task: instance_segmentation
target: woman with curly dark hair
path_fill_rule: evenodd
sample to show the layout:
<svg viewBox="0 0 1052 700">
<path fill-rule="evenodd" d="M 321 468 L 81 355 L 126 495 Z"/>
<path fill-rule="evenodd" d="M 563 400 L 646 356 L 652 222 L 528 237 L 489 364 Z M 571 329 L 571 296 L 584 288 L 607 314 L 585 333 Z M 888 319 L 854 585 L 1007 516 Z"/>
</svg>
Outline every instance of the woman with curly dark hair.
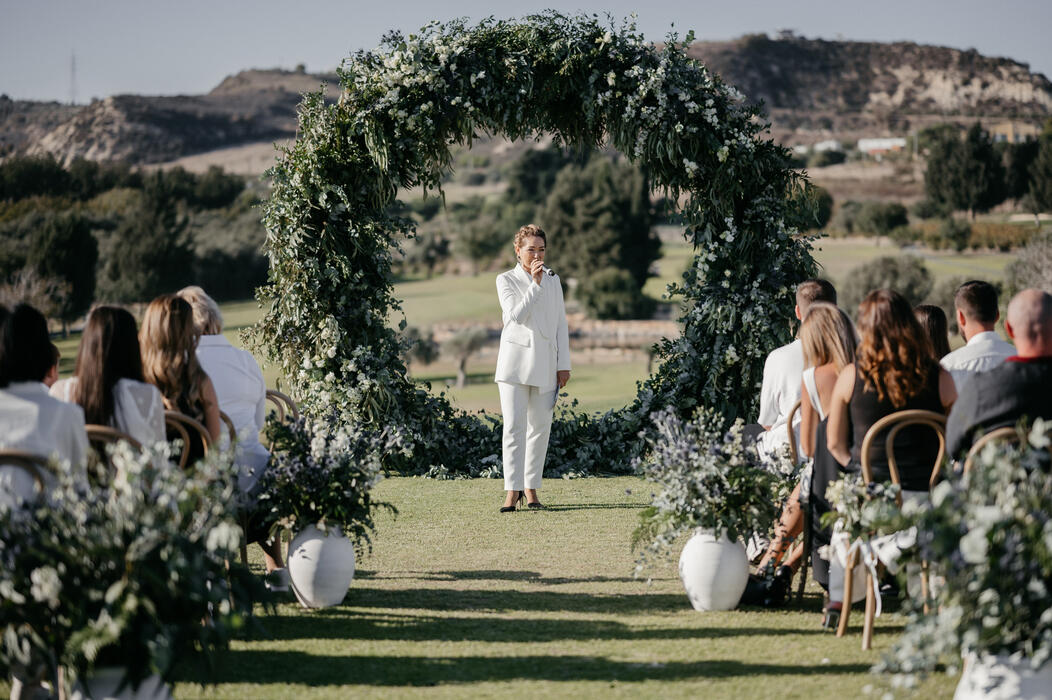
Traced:
<svg viewBox="0 0 1052 700">
<path fill-rule="evenodd" d="M 871 291 L 860 304 L 857 326 L 861 337 L 854 363 L 845 367 L 837 378 L 829 414 L 828 449 L 844 471 L 857 472 L 861 467 L 861 443 L 868 429 L 880 419 L 892 413 L 909 409 L 923 409 L 946 414 L 956 399 L 956 392 L 951 375 L 938 364 L 929 338 L 918 322 L 905 298 L 890 289 Z M 901 430 L 896 439 L 896 458 L 903 490 L 926 491 L 939 445 L 930 430 L 922 426 L 911 426 Z M 883 439 L 874 440 L 871 454 L 874 480 L 881 482 L 890 478 Z"/>
</svg>

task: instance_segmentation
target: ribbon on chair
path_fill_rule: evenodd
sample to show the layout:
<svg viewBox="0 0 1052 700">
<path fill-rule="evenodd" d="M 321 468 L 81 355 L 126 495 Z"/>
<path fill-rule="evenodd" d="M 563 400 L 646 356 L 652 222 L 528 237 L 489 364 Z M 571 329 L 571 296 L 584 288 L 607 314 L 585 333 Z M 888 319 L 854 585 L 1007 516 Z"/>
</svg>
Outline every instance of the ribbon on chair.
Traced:
<svg viewBox="0 0 1052 700">
<path fill-rule="evenodd" d="M 882 606 L 877 565 L 881 560 L 879 556 L 880 546 L 874 546 L 874 542 L 857 538 L 849 544 L 847 533 L 842 530 L 839 522 L 834 525 L 830 540 L 829 551 L 833 556 L 828 557 L 831 561 L 834 556 L 839 564 L 845 571 L 845 576 L 855 574 L 846 570 L 847 563 L 852 555 L 858 553 L 861 563 L 868 572 L 875 597 L 875 615 L 879 616 L 882 610 Z M 862 586 L 854 590 L 865 591 Z M 845 601 L 849 606 L 853 601 Z"/>
</svg>

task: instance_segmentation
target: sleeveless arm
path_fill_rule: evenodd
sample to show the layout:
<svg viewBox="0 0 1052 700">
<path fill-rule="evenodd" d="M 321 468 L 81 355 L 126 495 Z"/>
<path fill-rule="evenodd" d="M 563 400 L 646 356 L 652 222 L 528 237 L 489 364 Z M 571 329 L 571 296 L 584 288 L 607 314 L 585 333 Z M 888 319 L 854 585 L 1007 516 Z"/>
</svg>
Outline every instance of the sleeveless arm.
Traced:
<svg viewBox="0 0 1052 700">
<path fill-rule="evenodd" d="M 830 453 L 840 465 L 845 466 L 850 462 L 849 404 L 853 392 L 855 381 L 855 365 L 848 365 L 841 371 L 834 388 L 828 418 L 827 446 Z"/>
<path fill-rule="evenodd" d="M 543 296 L 543 280 L 541 285 L 531 282 L 528 287 L 526 294 L 520 297 L 514 284 L 509 281 L 503 274 L 497 277 L 497 288 L 504 323 L 506 324 L 510 321 L 524 325 L 530 317 L 534 306 Z"/>
<path fill-rule="evenodd" d="M 213 444 L 218 444 L 221 433 L 221 420 L 219 416 L 219 406 L 217 396 L 212 382 L 210 378 L 206 378 L 202 385 L 202 393 L 205 405 L 204 410 L 204 424 L 209 434 L 210 439 Z"/>
</svg>

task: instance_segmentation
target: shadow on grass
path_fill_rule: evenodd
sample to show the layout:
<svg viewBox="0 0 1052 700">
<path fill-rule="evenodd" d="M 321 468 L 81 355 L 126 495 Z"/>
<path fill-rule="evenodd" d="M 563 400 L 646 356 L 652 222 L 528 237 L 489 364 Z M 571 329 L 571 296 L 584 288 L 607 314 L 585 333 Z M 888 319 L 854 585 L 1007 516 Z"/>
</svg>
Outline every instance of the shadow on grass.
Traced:
<svg viewBox="0 0 1052 700">
<path fill-rule="evenodd" d="M 658 594 L 612 594 L 606 595 L 549 591 L 523 591 L 496 589 L 487 590 L 414 587 L 410 589 L 395 590 L 354 586 L 345 600 L 343 605 L 360 608 L 418 609 L 442 611 L 528 611 L 540 613 L 561 611 L 628 614 L 648 614 L 653 612 L 682 610 L 686 600 L 685 595 Z M 589 579 L 570 579 L 566 582 L 585 582 Z M 340 608 L 326 609 L 325 614 L 334 611 L 339 612 Z"/>
<path fill-rule="evenodd" d="M 666 628 L 638 627 L 607 619 L 525 619 L 490 615 L 447 617 L 390 613 L 335 614 L 327 611 L 314 615 L 278 616 L 262 619 L 266 637 L 281 641 L 308 639 L 354 640 L 479 642 L 488 643 L 547 643 L 564 641 L 621 640 L 644 642 L 654 640 L 706 640 L 759 636 L 770 637 L 823 635 L 828 634 L 816 626 L 812 629 L 752 627 L 692 627 Z"/>
<path fill-rule="evenodd" d="M 570 655 L 547 655 L 506 657 L 472 656 L 459 657 L 405 656 L 323 655 L 296 651 L 264 650 L 241 650 L 228 652 L 211 680 L 217 683 L 293 683 L 311 686 L 350 684 L 376 686 L 424 686 L 484 682 L 541 681 L 608 681 L 631 682 L 697 680 L 766 675 L 803 676 L 863 673 L 869 668 L 866 664 L 799 665 L 795 664 L 747 663 L 736 660 L 706 660 L 694 662 L 654 663 L 633 663 L 592 656 Z M 178 679 L 194 683 L 196 677 Z"/>
<path fill-rule="evenodd" d="M 627 509 L 638 510 L 646 507 L 650 504 L 641 502 L 642 503 L 599 503 L 577 504 L 548 504 L 543 511 L 535 511 L 533 512 L 556 511 L 592 510 L 597 509 Z"/>
<path fill-rule="evenodd" d="M 399 578 L 410 578 L 425 581 L 493 580 L 523 581 L 543 585 L 555 585 L 579 583 L 630 583 L 643 581 L 632 577 L 610 577 L 604 576 L 582 577 L 564 577 L 548 578 L 534 571 L 484 570 L 459 570 L 455 571 L 423 571 L 419 572 L 409 571 L 398 573 L 406 575 Z M 390 577 L 385 574 L 384 578 Z"/>
</svg>

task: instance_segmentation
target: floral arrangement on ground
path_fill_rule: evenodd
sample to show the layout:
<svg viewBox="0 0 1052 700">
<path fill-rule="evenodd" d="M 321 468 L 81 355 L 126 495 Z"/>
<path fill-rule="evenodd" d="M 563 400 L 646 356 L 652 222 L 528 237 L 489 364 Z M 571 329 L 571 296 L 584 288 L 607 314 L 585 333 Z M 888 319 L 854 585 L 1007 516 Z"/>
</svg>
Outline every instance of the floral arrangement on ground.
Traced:
<svg viewBox="0 0 1052 700">
<path fill-rule="evenodd" d="M 156 469 L 153 464 L 169 464 L 169 447 L 163 443 L 140 453 L 124 443 L 111 447 L 110 459 L 120 476 L 107 485 L 92 484 L 62 471 L 57 484 L 38 505 L 0 505 L 0 666 L 24 679 L 49 679 L 56 688 L 61 666 L 73 681 L 101 666 L 122 666 L 125 682 L 135 687 L 153 673 L 167 680 L 178 662 L 198 656 L 210 665 L 213 654 L 253 620 L 253 604 L 266 598 L 261 580 L 235 561 L 242 533 L 230 508 L 235 502 L 236 471 L 226 456 L 212 455 L 193 470 Z"/>
<path fill-rule="evenodd" d="M 735 422 L 728 431 L 724 429 L 722 420 L 712 409 L 703 409 L 690 421 L 684 421 L 669 409 L 654 415 L 655 433 L 650 439 L 650 456 L 637 465 L 645 477 L 656 486 L 652 504 L 641 512 L 639 525 L 633 536 L 633 548 L 640 547 L 644 550 L 636 572 L 641 571 L 650 557 L 667 555 L 680 537 L 699 530 L 710 531 L 718 540 L 724 532 L 730 540 L 747 539 L 754 533 L 766 533 L 780 514 L 783 501 L 791 491 L 797 471 L 786 454 L 764 459 L 743 434 L 741 421 Z"/>
</svg>

